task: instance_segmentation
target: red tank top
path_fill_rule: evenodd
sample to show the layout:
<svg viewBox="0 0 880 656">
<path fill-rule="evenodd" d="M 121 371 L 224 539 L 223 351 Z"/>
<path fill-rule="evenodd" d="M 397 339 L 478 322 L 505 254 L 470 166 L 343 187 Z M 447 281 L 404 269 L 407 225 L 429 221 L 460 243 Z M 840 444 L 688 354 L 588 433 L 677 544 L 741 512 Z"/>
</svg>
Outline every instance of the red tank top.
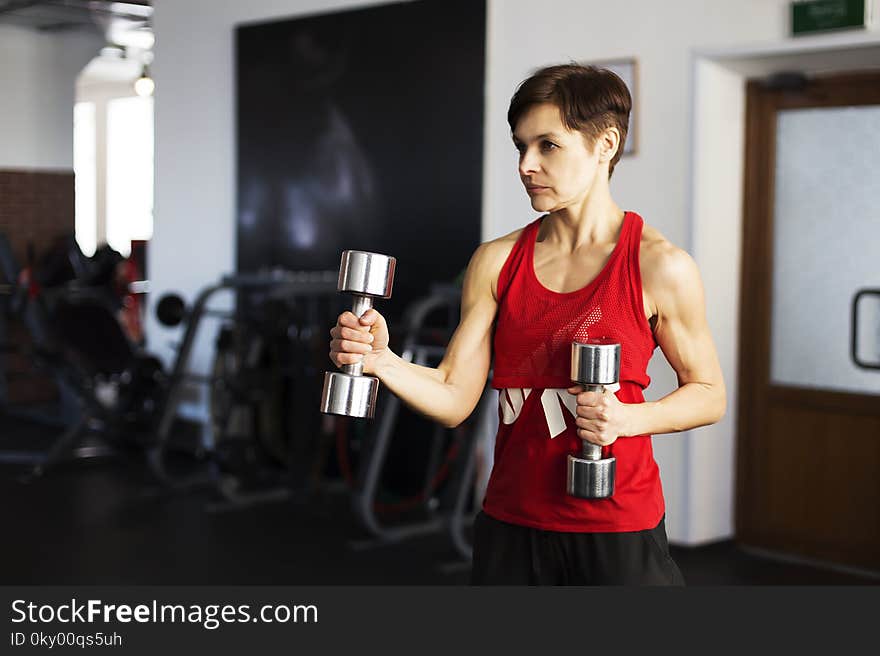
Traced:
<svg viewBox="0 0 880 656">
<path fill-rule="evenodd" d="M 499 305 L 494 340 L 493 387 L 499 389 L 499 423 L 492 470 L 482 509 L 495 519 L 545 530 L 569 532 L 622 532 L 654 528 L 665 513 L 659 472 L 648 435 L 620 437 L 603 452 L 616 458 L 615 492 L 609 499 L 583 500 L 566 494 L 566 455 L 582 451 L 574 421 L 575 397 L 566 391 L 570 384 L 570 351 L 572 341 L 606 337 L 621 343 L 620 390 L 615 394 L 622 403 L 641 403 L 650 378 L 645 371 L 656 344 L 644 313 L 639 257 L 643 220 L 638 214 L 626 212 L 618 241 L 597 278 L 581 289 L 567 293 L 552 292 L 538 281 L 534 268 L 534 247 L 543 216 L 526 226 L 500 272 L 497 287 Z"/>
</svg>

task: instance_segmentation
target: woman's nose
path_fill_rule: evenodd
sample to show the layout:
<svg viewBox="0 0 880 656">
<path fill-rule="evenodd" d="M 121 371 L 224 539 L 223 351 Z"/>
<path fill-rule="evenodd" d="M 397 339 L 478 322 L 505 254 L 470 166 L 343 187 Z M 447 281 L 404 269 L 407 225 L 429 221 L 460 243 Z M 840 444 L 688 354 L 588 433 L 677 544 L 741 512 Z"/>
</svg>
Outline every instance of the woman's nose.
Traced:
<svg viewBox="0 0 880 656">
<path fill-rule="evenodd" d="M 538 169 L 538 163 L 537 158 L 532 152 L 527 151 L 520 156 L 519 169 L 521 175 L 527 175 L 534 172 Z"/>
</svg>

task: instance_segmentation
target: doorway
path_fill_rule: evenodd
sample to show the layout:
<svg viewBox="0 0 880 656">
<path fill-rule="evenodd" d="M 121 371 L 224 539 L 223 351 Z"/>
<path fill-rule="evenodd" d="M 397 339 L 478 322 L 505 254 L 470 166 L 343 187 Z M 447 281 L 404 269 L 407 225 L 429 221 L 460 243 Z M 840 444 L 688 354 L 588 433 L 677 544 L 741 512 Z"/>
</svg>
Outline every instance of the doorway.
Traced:
<svg viewBox="0 0 880 656">
<path fill-rule="evenodd" d="M 744 546 L 850 567 L 880 571 L 880 372 L 861 370 L 851 358 L 851 304 L 860 288 L 880 286 L 880 269 L 877 265 L 880 223 L 880 72 L 865 72 L 802 79 L 787 77 L 784 85 L 751 80 L 746 87 L 746 129 L 741 279 L 735 524 L 736 540 Z"/>
</svg>

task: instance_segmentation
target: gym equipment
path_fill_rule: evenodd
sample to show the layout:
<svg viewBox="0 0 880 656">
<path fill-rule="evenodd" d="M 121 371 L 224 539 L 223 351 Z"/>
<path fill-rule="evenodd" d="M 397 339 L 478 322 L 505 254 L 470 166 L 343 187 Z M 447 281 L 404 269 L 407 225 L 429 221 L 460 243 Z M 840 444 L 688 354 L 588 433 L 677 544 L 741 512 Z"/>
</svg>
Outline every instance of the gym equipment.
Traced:
<svg viewBox="0 0 880 656">
<path fill-rule="evenodd" d="M 392 439 L 401 419 L 401 400 L 391 393 L 384 402 L 379 419 L 363 441 L 352 498 L 352 506 L 356 519 L 374 538 L 355 542 L 352 546 L 357 549 L 396 543 L 412 537 L 446 531 L 455 550 L 465 559 L 471 558 L 471 548 L 466 533 L 482 503 L 476 494 L 480 446 L 495 434 L 489 425 L 497 409 L 497 394 L 487 382 L 482 397 L 470 419 L 456 429 L 446 429 L 435 423 L 430 438 L 407 435 L 406 440 L 430 440 L 428 460 L 421 489 L 416 495 L 391 506 L 380 503 L 382 477 L 388 463 Z M 403 359 L 420 365 L 435 366 L 443 356 L 451 334 L 458 322 L 460 307 L 460 288 L 435 284 L 430 294 L 409 306 L 405 315 L 401 353 Z M 445 313 L 442 328 L 428 326 L 428 317 Z M 389 517 L 393 509 L 411 516 L 404 520 Z"/>
<path fill-rule="evenodd" d="M 491 467 L 480 461 L 480 454 L 492 450 L 497 429 L 498 392 L 491 387 L 492 371 L 490 370 L 485 388 L 474 414 L 475 420 L 469 446 L 457 489 L 453 508 L 448 521 L 448 532 L 455 550 L 466 560 L 472 559 L 472 545 L 467 536 L 467 530 L 473 523 L 476 513 L 480 510 Z"/>
<path fill-rule="evenodd" d="M 128 340 L 115 314 L 119 306 L 113 273 L 121 257 L 111 249 L 99 249 L 94 258 L 85 257 L 71 236 L 57 239 L 39 260 L 30 248 L 27 267 L 20 268 L 4 235 L 0 235 L 0 271 L 8 282 L 0 294 L 4 312 L 0 313 L 0 339 L 6 335 L 5 319 L 14 318 L 27 332 L 18 334 L 17 344 L 0 344 L 0 352 L 26 356 L 30 370 L 7 371 L 0 361 L 0 406 L 5 413 L 25 417 L 64 429 L 46 448 L 25 450 L 6 448 L 0 451 L 0 462 L 31 465 L 27 480 L 41 475 L 65 460 L 122 455 L 129 446 L 141 449 L 148 437 L 161 395 L 163 382 L 161 363 Z M 5 380 L 34 377 L 41 370 L 50 375 L 60 401 L 49 405 L 10 403 Z M 17 299 L 15 303 L 5 303 L 6 299 Z"/>
<path fill-rule="evenodd" d="M 287 465 L 288 454 L 280 452 L 277 444 L 270 448 L 258 443 L 265 432 L 267 409 L 278 408 L 277 375 L 265 367 L 267 358 L 270 362 L 278 359 L 267 349 L 267 333 L 260 309 L 270 302 L 286 303 L 296 308 L 300 319 L 297 323 L 274 327 L 273 334 L 283 328 L 285 339 L 306 343 L 337 309 L 337 272 L 303 272 L 275 270 L 267 272 L 229 275 L 201 290 L 189 309 L 178 295 L 167 295 L 157 302 L 157 316 L 166 326 L 184 325 L 184 331 L 171 371 L 168 392 L 158 423 L 156 443 L 150 455 L 151 468 L 167 489 L 182 489 L 207 485 L 215 488 L 224 502 L 209 506 L 210 510 L 236 509 L 262 502 L 288 499 L 291 487 L 276 477 L 257 489 L 248 485 L 243 472 L 231 470 L 228 466 L 263 465 L 266 453 Z M 186 389 L 189 384 L 208 385 L 210 392 L 210 417 L 205 421 L 200 449 L 207 462 L 207 472 L 181 477 L 172 473 L 166 463 L 173 429 Z M 220 318 L 228 323 L 218 332 L 214 362 L 209 376 L 189 372 L 189 363 L 199 330 L 206 317 Z M 221 291 L 237 292 L 238 311 L 214 310 L 207 304 Z M 252 432 L 240 436 L 233 435 L 232 427 L 241 409 L 246 409 L 252 420 Z M 288 367 L 291 378 L 303 377 L 306 367 L 301 357 Z M 297 405 L 297 395 L 290 395 L 282 401 L 287 405 Z M 323 312 L 318 307 L 323 300 L 333 304 Z M 262 458 L 261 462 L 253 463 L 256 457 Z"/>
<path fill-rule="evenodd" d="M 160 298 L 156 307 L 156 316 L 160 323 L 168 327 L 174 327 L 180 324 L 187 316 L 186 306 L 184 300 L 178 295 L 174 293 L 167 293 Z"/>
<path fill-rule="evenodd" d="M 137 349 L 127 338 L 120 324 L 100 294 L 94 295 L 85 290 L 68 291 L 63 298 L 56 299 L 49 316 L 51 331 L 51 349 L 43 346 L 33 354 L 38 363 L 52 370 L 73 392 L 80 411 L 78 416 L 54 442 L 48 452 L 29 454 L 4 454 L 4 460 L 34 465 L 26 479 L 39 477 L 72 455 L 76 458 L 103 455 L 126 455 L 125 448 L 132 447 L 141 452 L 151 439 L 156 412 L 161 402 L 164 374 L 161 363 L 154 357 Z M 85 442 L 90 435 L 96 437 L 99 443 L 90 445 Z"/>
<path fill-rule="evenodd" d="M 352 312 L 359 318 L 372 307 L 374 298 L 390 298 L 392 290 L 396 261 L 394 257 L 361 251 L 348 250 L 342 253 L 337 290 L 354 294 Z M 373 419 L 379 386 L 378 378 L 363 375 L 363 364 L 359 363 L 341 366 L 342 372 L 329 372 L 325 374 L 321 405 L 321 412 L 329 414 Z"/>
<path fill-rule="evenodd" d="M 64 427 L 79 419 L 79 406 L 76 391 L 70 388 L 70 380 L 54 367 L 56 361 L 53 357 L 52 328 L 49 316 L 54 298 L 64 294 L 64 290 L 43 287 L 36 279 L 33 263 L 37 259 L 32 247 L 28 253 L 28 267 L 20 266 L 5 235 L 0 232 L 0 277 L 5 278 L 0 295 L 0 410 L 5 413 L 57 427 Z M 14 378 L 41 378 L 44 383 L 48 378 L 57 390 L 58 402 L 40 403 L 11 401 L 8 384 Z M 33 452 L 30 456 L 20 453 L 0 453 L 0 462 L 36 462 L 43 457 L 43 452 Z M 11 371 L 7 357 L 8 354 L 25 355 L 29 359 L 27 371 Z M 9 343 L 14 338 L 15 323 L 27 332 L 17 337 L 16 344 Z M 20 344 L 22 336 L 27 346 Z"/>
<path fill-rule="evenodd" d="M 602 446 L 582 440 L 582 453 L 580 457 L 569 454 L 567 460 L 566 488 L 569 495 L 586 499 L 600 499 L 612 496 L 614 491 L 616 461 L 615 457 L 602 458 Z M 584 386 L 586 391 L 602 394 L 605 386 L 619 382 L 620 356 L 620 345 L 608 339 L 594 339 L 587 342 L 573 342 L 571 353 L 571 380 Z"/>
</svg>

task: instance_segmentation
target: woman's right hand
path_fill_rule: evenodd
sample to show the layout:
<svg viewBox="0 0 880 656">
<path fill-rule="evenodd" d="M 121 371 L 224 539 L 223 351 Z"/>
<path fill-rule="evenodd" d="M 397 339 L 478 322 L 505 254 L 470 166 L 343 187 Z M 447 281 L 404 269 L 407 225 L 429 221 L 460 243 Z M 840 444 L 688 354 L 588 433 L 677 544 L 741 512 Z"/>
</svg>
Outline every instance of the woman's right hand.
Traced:
<svg viewBox="0 0 880 656">
<path fill-rule="evenodd" d="M 364 374 L 373 374 L 376 360 L 384 355 L 388 347 L 389 337 L 386 319 L 376 309 L 370 309 L 359 318 L 354 313 L 347 311 L 338 316 L 337 324 L 331 329 L 330 358 L 336 367 L 364 362 Z"/>
</svg>

